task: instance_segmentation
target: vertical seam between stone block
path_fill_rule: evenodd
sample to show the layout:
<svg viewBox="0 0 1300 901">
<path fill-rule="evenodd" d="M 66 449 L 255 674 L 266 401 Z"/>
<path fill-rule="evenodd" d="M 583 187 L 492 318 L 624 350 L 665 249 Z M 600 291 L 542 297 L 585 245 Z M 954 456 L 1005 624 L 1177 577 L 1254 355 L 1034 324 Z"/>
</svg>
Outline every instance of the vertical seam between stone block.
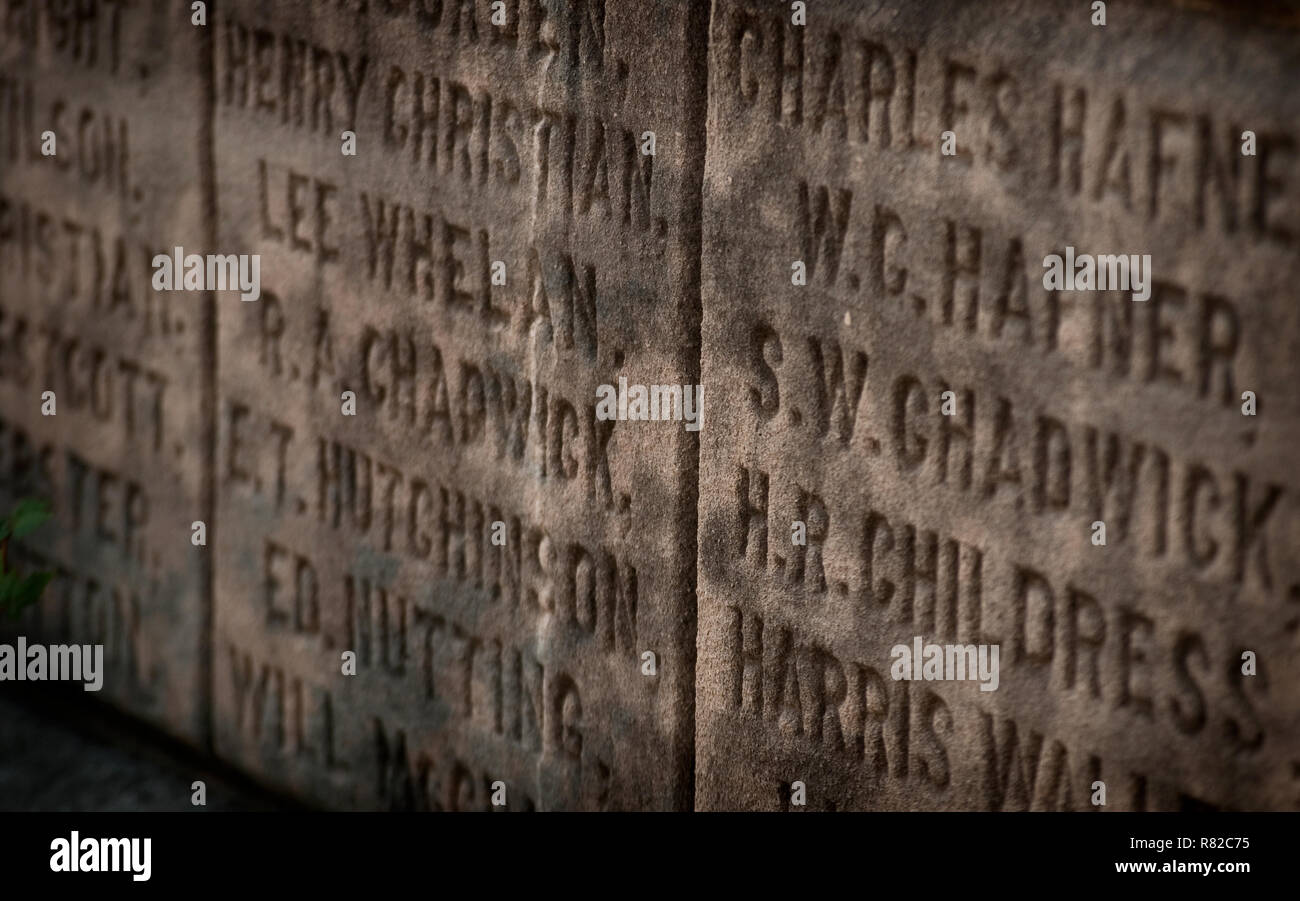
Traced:
<svg viewBox="0 0 1300 901">
<path fill-rule="evenodd" d="M 690 341 L 681 356 L 684 382 L 699 385 L 702 368 L 702 341 L 703 191 L 707 137 L 709 39 L 713 3 L 689 2 L 684 36 L 689 46 L 685 104 L 686 193 L 695 203 L 686 220 L 685 241 L 689 249 L 689 269 L 684 275 L 684 307 L 682 311 Z M 678 799 L 683 808 L 695 810 L 695 791 L 698 606 L 700 432 L 687 432 L 686 465 L 679 518 L 683 546 L 689 541 L 689 551 L 682 556 L 687 562 L 681 643 L 689 664 L 689 679 L 683 681 L 681 705 L 689 734 L 683 738 L 686 758 Z"/>
<path fill-rule="evenodd" d="M 198 663 L 201 718 L 199 733 L 201 745 L 211 753 L 214 749 L 214 669 L 213 665 L 215 585 L 213 555 L 216 547 L 215 484 L 217 417 L 217 317 L 213 293 L 209 290 L 202 295 L 200 341 L 202 448 L 202 470 L 200 492 L 201 516 L 206 525 L 208 545 L 200 550 L 200 650 Z M 208 253 L 216 252 L 218 229 L 215 171 L 215 66 L 214 41 L 208 26 L 199 29 L 198 65 L 200 70 L 199 164 L 202 196 L 203 236 Z"/>
</svg>

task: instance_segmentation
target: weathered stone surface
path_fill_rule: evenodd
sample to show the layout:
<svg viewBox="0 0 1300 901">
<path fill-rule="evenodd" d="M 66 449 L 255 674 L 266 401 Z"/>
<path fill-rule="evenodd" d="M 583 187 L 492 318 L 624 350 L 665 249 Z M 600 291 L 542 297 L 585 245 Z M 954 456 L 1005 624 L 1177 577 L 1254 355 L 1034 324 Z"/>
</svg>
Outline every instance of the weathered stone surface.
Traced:
<svg viewBox="0 0 1300 901">
<path fill-rule="evenodd" d="M 5 638 L 24 633 L 31 641 L 103 643 L 106 671 L 101 695 L 193 742 L 202 742 L 207 723 L 205 550 L 190 545 L 190 523 L 204 518 L 211 359 L 205 352 L 211 327 L 210 300 L 201 292 L 155 293 L 150 259 L 179 245 L 196 251 L 204 244 L 201 31 L 191 25 L 188 2 L 125 3 L 106 1 L 73 4 L 17 2 L 0 11 L 0 321 L 0 492 L 6 505 L 27 493 L 47 497 L 58 515 L 22 548 L 10 548 L 10 560 L 58 571 L 45 597 L 19 624 L 0 623 Z M 55 392 L 56 415 L 42 416 L 42 393 Z M 42 155 L 43 132 L 54 132 L 53 156 Z"/>
<path fill-rule="evenodd" d="M 788 807 L 792 782 L 805 782 L 809 809 L 1090 809 L 1095 780 L 1107 784 L 1107 809 L 1294 808 L 1300 755 L 1298 427 L 1300 228 L 1296 35 L 1156 4 L 1110 3 L 1105 27 L 1090 25 L 1089 3 L 808 3 L 807 27 L 792 26 L 789 4 L 717 0 L 711 24 L 703 251 L 703 381 L 711 395 L 701 450 L 696 806 L 704 809 Z M 1151 254 L 1155 286 L 1144 303 L 1123 292 L 1046 292 L 1041 261 L 1069 245 L 1082 254 Z M 977 683 L 891 679 L 892 647 L 926 642 L 1000 645 L 1000 686 L 982 693 Z M 1242 415 L 1242 391 L 1258 395 L 1258 416 Z M 1245 129 L 1257 133 L 1257 156 L 1241 154 Z M 954 131 L 958 157 L 939 152 L 945 130 Z M 1258 675 L 1243 675 L 1243 651 L 1257 654 Z M 807 285 L 792 285 L 793 261 L 806 263 Z M 807 546 L 792 544 L 793 521 L 806 523 Z M 1106 523 L 1107 545 L 1091 543 L 1093 521 Z M 954 391 L 954 416 L 940 412 L 946 390 Z"/>
<path fill-rule="evenodd" d="M 693 727 L 695 440 L 679 423 L 596 421 L 593 398 L 600 383 L 694 383 L 698 364 L 698 241 L 707 9 L 696 3 L 505 3 L 506 26 L 494 26 L 486 3 L 339 4 L 224 2 L 213 23 L 218 244 L 223 253 L 260 253 L 263 295 L 256 303 L 220 295 L 214 689 L 217 751 L 269 781 L 328 805 L 430 809 L 489 808 L 492 782 L 505 783 L 507 808 L 689 808 Z M 356 675 L 342 675 L 342 652 L 356 652 Z M 642 675 L 643 653 L 656 654 L 657 675 Z M 343 154 L 344 131 L 356 134 L 356 156 Z M 494 261 L 504 263 L 505 285 L 490 283 Z M 342 415 L 345 391 L 355 392 L 355 416 Z M 642 155 L 643 133 L 653 131 L 655 155 Z M 504 547 L 492 544 L 493 522 L 503 523 Z"/>
<path fill-rule="evenodd" d="M 180 811 L 203 812 L 282 809 L 293 802 L 265 795 L 230 773 L 213 772 L 211 760 L 160 741 L 158 736 L 128 730 L 122 719 L 102 715 L 108 709 L 98 705 L 43 708 L 50 692 L 40 692 L 39 702 L 25 707 L 14 698 L 33 701 L 31 686 L 6 686 L 0 705 L 0 811 Z M 193 805 L 194 781 L 204 782 L 205 805 Z"/>
<path fill-rule="evenodd" d="M 35 492 L 53 499 L 57 520 L 8 558 L 60 571 L 47 599 L 0 638 L 105 644 L 105 698 L 295 797 L 344 808 L 489 809 L 497 781 L 511 809 L 787 809 L 799 781 L 812 809 L 1085 809 L 1103 780 L 1109 809 L 1292 808 L 1300 803 L 1300 511 L 1294 449 L 1300 437 L 1300 159 L 1296 3 L 1111 2 L 1099 27 L 1087 2 L 809 2 L 800 26 L 790 3 L 767 0 L 505 0 L 497 26 L 491 3 L 459 0 L 212 2 L 201 26 L 185 0 L 17 1 L 0 8 L 0 504 Z M 117 739 L 59 734 L 44 718 L 6 708 L 0 718 L 0 803 L 15 807 L 184 807 L 185 772 Z M 152 290 L 151 258 L 180 245 L 186 252 L 260 255 L 261 296 Z M 1150 254 L 1151 294 L 1044 290 L 1043 259 L 1068 247 L 1080 254 Z M 632 385 L 704 386 L 709 408 L 698 436 L 678 421 L 601 421 L 594 399 L 622 376 Z M 921 641 L 999 648 L 998 684 L 893 679 L 893 647 Z M 57 766 L 76 767 L 81 781 L 46 785 Z M 58 415 L 41 415 L 42 391 L 56 392 Z M 190 544 L 193 521 L 207 523 L 207 546 Z M 41 155 L 43 131 L 56 133 L 57 156 Z"/>
</svg>

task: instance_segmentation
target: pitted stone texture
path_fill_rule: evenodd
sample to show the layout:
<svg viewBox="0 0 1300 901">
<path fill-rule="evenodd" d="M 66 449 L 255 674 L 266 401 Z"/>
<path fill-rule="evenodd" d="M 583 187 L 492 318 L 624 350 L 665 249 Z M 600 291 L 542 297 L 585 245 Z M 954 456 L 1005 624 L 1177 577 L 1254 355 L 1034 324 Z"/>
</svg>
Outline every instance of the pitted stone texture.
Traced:
<svg viewBox="0 0 1300 901">
<path fill-rule="evenodd" d="M 808 3 L 806 27 L 791 24 L 789 5 L 717 0 L 711 21 L 708 152 L 704 191 L 702 374 L 711 401 L 700 461 L 700 607 L 697 675 L 697 807 L 784 810 L 803 781 L 809 809 L 1091 809 L 1097 781 L 1107 785 L 1106 809 L 1166 809 L 1198 805 L 1288 810 L 1297 807 L 1300 489 L 1293 460 L 1300 433 L 1300 309 L 1295 302 L 1300 224 L 1296 35 L 1156 4 L 1107 3 L 1107 25 L 1091 25 L 1089 3 Z M 1042 261 L 1070 246 L 1079 254 L 1151 254 L 1152 297 L 1134 302 L 1128 292 L 1046 292 Z M 892 679 L 893 647 L 924 643 L 999 646 L 1000 684 Z M 1242 416 L 1242 392 L 1257 394 L 1258 416 Z M 1257 156 L 1242 155 L 1242 131 L 1256 132 Z M 958 156 L 940 153 L 945 131 L 953 132 Z M 1257 675 L 1242 674 L 1244 651 L 1256 654 Z M 1106 546 L 1092 544 L 1096 521 L 1106 524 Z M 796 261 L 806 266 L 807 285 L 792 284 Z M 807 545 L 792 543 L 796 520 L 805 524 Z"/>
<path fill-rule="evenodd" d="M 187 252 L 203 252 L 201 30 L 191 24 L 188 2 L 121 3 L 104 1 L 74 4 L 8 3 L 0 16 L 0 263 L 5 274 L 0 292 L 0 493 L 6 514 L 19 496 L 41 495 L 52 503 L 56 517 L 8 556 L 25 568 L 46 567 L 58 572 L 43 598 L 18 624 L 0 623 L 6 641 L 22 633 L 32 642 L 104 644 L 104 698 L 193 742 L 202 742 L 206 721 L 204 555 L 209 551 L 190 545 L 191 523 L 203 519 L 209 413 L 203 405 L 212 362 L 204 355 L 212 312 L 203 292 L 155 293 L 151 258 L 181 245 Z M 54 392 L 56 415 L 42 415 L 43 392 Z M 44 132 L 53 132 L 53 156 L 42 155 Z"/>
<path fill-rule="evenodd" d="M 494 782 L 504 782 L 506 809 L 689 808 L 693 723 L 694 439 L 679 422 L 598 422 L 593 415 L 598 384 L 697 382 L 699 194 L 707 11 L 700 4 L 612 2 L 505 3 L 506 25 L 493 26 L 488 3 L 339 4 L 323 16 L 316 3 L 224 3 L 215 21 L 216 165 L 222 250 L 262 255 L 263 299 L 221 302 L 217 490 L 219 520 L 214 677 L 218 752 L 274 783 L 331 806 L 436 809 L 491 808 Z M 356 676 L 342 675 L 344 651 L 356 653 Z M 643 675 L 644 653 L 656 655 L 656 675 Z M 345 392 L 354 392 L 356 416 L 343 415 Z"/>
</svg>

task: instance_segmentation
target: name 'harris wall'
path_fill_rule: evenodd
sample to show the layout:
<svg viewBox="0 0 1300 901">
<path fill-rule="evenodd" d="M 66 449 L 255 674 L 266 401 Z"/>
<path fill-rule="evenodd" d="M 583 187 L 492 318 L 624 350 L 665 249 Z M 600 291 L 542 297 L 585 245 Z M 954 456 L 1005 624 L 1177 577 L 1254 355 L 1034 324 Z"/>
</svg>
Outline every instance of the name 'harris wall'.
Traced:
<svg viewBox="0 0 1300 901">
<path fill-rule="evenodd" d="M 207 25 L 191 25 L 189 2 L 27 2 L 2 11 L 0 458 L 7 497 L 37 490 L 55 499 L 58 538 L 28 542 L 19 557 L 60 571 L 54 587 L 18 631 L 106 644 L 108 696 L 255 775 L 326 807 L 487 809 L 503 783 L 506 809 L 784 809 L 799 780 L 813 809 L 1089 808 L 1095 780 L 1108 785 L 1108 809 L 1294 806 L 1300 793 L 1295 650 L 1300 612 L 1296 484 L 1297 258 L 1296 52 L 1282 36 L 1157 4 L 1112 3 L 1103 28 L 1081 3 L 808 4 L 806 25 L 792 24 L 790 3 L 507 0 L 501 8 L 468 0 L 207 3 Z M 889 649 L 914 638 L 1001 645 L 1000 687 L 892 680 Z M 261 257 L 261 296 L 151 291 L 149 258 L 172 248 Z M 1041 259 L 1070 245 L 1082 253 L 1151 254 L 1152 296 L 1043 290 Z M 597 418 L 597 386 L 704 384 L 705 425 Z M 39 154 L 44 121 L 59 136 L 58 156 Z M 40 415 L 41 391 L 57 392 L 58 416 Z M 1244 390 L 1259 396 L 1259 416 L 1240 415 Z M 188 541 L 197 519 L 209 525 L 207 547 Z M 1257 155 L 1239 153 L 1244 129 L 1257 133 Z M 1242 651 L 1258 655 L 1257 675 L 1242 674 Z"/>
<path fill-rule="evenodd" d="M 811 3 L 805 28 L 776 4 L 717 0 L 711 22 L 703 249 L 703 381 L 714 393 L 701 446 L 697 762 L 698 807 L 779 809 L 789 804 L 792 782 L 804 782 L 809 809 L 1094 809 L 1095 781 L 1107 785 L 1107 809 L 1294 808 L 1300 785 L 1296 641 L 1300 610 L 1300 486 L 1296 480 L 1300 211 L 1295 45 L 1288 34 L 1222 24 L 1155 4 L 1109 4 L 1107 25 L 1092 26 L 1087 3 Z M 1152 296 L 1135 302 L 1129 292 L 1045 291 L 1042 259 L 1069 246 L 1087 254 L 1151 254 Z M 1001 646 L 1000 687 L 987 693 L 974 683 L 893 680 L 891 647 L 925 641 Z M 1242 415 L 1242 391 L 1258 395 L 1258 416 Z M 1257 133 L 1257 155 L 1241 154 L 1245 129 Z M 792 522 L 805 523 L 807 545 L 792 544 Z M 1257 674 L 1243 674 L 1243 652 L 1256 654 Z M 807 285 L 792 284 L 794 262 L 806 266 Z M 945 131 L 954 135 L 956 155 L 940 153 Z M 1107 527 L 1106 545 L 1092 542 L 1096 521 Z"/>
</svg>

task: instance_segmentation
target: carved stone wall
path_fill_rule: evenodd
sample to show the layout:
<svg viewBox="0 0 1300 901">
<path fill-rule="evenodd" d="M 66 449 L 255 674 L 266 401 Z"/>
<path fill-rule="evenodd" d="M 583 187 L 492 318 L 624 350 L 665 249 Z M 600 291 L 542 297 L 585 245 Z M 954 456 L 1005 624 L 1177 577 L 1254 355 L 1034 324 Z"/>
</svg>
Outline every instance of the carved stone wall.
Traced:
<svg viewBox="0 0 1300 901">
<path fill-rule="evenodd" d="M 1294 4 L 672 0 L 219 0 L 19 0 L 0 14 L 0 498 L 46 497 L 55 521 L 8 549 L 9 562 L 56 572 L 45 599 L 0 629 L 0 641 L 103 644 L 105 700 L 285 795 L 325 807 L 375 809 L 1094 809 L 1103 782 L 1107 809 L 1294 809 L 1300 802 L 1300 400 L 1299 15 Z"/>
</svg>

